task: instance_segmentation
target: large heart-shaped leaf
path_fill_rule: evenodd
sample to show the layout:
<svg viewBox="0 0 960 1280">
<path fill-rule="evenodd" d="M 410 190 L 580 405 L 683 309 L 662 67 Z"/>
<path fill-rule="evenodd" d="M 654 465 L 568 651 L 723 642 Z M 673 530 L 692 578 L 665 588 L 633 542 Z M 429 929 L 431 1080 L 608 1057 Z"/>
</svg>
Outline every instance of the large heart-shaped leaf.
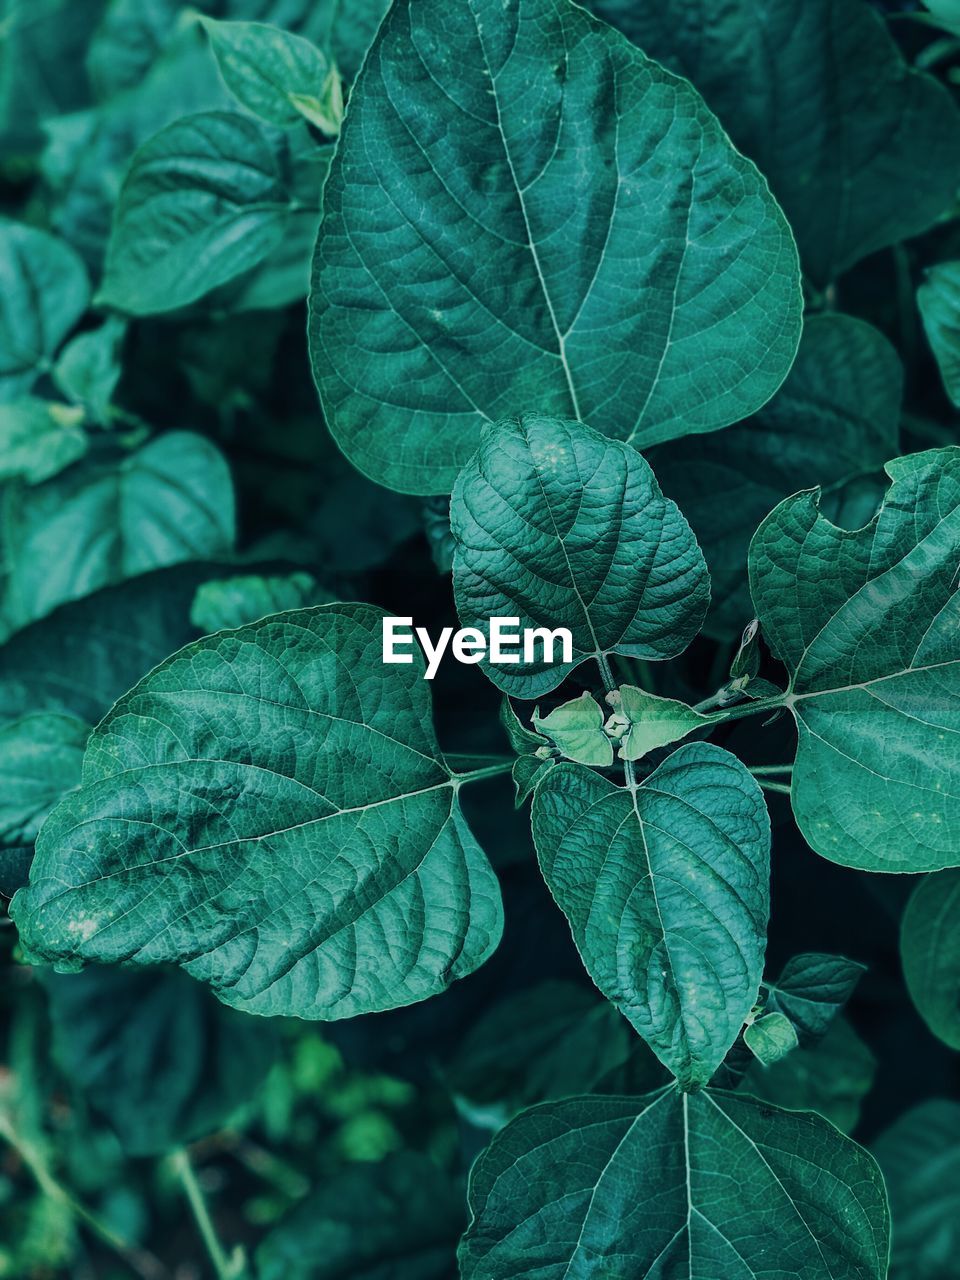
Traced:
<svg viewBox="0 0 960 1280">
<path fill-rule="evenodd" d="M 737 145 L 759 165 L 784 209 L 797 238 L 805 270 L 821 287 L 870 253 L 924 230 L 953 204 L 960 157 L 960 117 L 949 93 L 931 77 L 908 67 L 875 8 L 861 0 L 700 0 L 694 11 L 687 0 L 638 3 L 634 0 L 590 0 L 590 7 L 629 35 L 646 53 L 694 81 Z"/>
<path fill-rule="evenodd" d="M 898 452 L 902 370 L 896 351 L 875 328 L 859 320 L 840 315 L 821 315 L 807 321 L 795 364 L 780 391 L 758 414 L 718 435 L 704 437 L 694 452 L 680 441 L 654 450 L 649 459 L 666 493 L 674 498 L 708 552 L 713 604 L 705 626 L 712 634 L 729 638 L 740 632 L 750 615 L 747 558 L 750 540 L 758 525 L 781 499 L 819 483 L 823 492 L 821 508 L 826 516 L 854 527 L 870 519 L 883 495 L 882 465 Z"/>
<path fill-rule="evenodd" d="M 960 863 L 960 650 L 957 645 L 960 599 L 956 586 L 960 541 L 960 448 L 945 448 L 899 458 L 886 466 L 893 483 L 874 522 L 855 532 L 838 528 L 820 513 L 817 492 L 800 493 L 779 504 L 759 529 L 750 548 L 750 579 L 755 608 L 772 649 L 788 668 L 791 682 L 784 701 L 796 718 L 800 738 L 792 785 L 792 806 L 803 834 L 815 850 L 833 861 L 867 870 L 909 872 L 940 869 Z"/>
<path fill-rule="evenodd" d="M 495 685 L 514 696 L 532 699 L 556 687 L 581 662 L 613 652 L 646 659 L 666 659 L 683 651 L 698 632 L 709 600 L 709 580 L 697 541 L 675 504 L 663 497 L 650 467 L 632 446 L 608 439 L 579 423 L 529 413 L 486 428 L 478 452 L 460 475 L 451 502 L 451 524 L 455 541 L 454 588 L 461 621 L 488 634 L 492 617 L 518 617 L 520 628 L 568 628 L 572 637 L 572 660 L 549 662 L 539 647 L 533 660 L 483 667 Z"/>
<path fill-rule="evenodd" d="M 223 1002 L 258 1013 L 332 1019 L 407 1004 L 434 994 L 482 963 L 500 938 L 501 912 L 496 878 L 462 817 L 457 796 L 461 780 L 446 767 L 434 737 L 422 662 L 389 668 L 382 666 L 382 612 L 351 603 L 274 615 L 245 628 L 208 637 L 171 656 L 122 699 L 91 735 L 84 762 L 83 787 L 51 813 L 41 832 L 29 887 L 17 894 L 11 908 L 27 951 L 64 969 L 88 962 L 151 964 L 174 962 L 211 985 Z"/>
<path fill-rule="evenodd" d="M 448 493 L 484 422 L 531 408 L 585 420 L 608 435 L 644 445 L 729 424 L 756 410 L 776 390 L 791 364 L 799 335 L 800 299 L 793 239 L 761 176 L 737 153 L 692 86 L 662 70 L 607 26 L 566 0 L 398 0 L 389 11 L 357 83 L 327 184 L 313 277 L 310 336 L 313 365 L 325 414 L 342 449 L 361 470 L 387 486 L 417 493 Z"/>
<path fill-rule="evenodd" d="M 960 1050 L 960 869 L 949 869 L 924 878 L 912 894 L 903 916 L 901 932 L 901 953 L 906 984 L 915 1005 L 932 1032 L 953 1049 Z"/>
<path fill-rule="evenodd" d="M 532 826 L 540 864 L 549 887 L 567 917 L 583 961 L 600 990 L 622 1011 L 684 1087 L 697 1087 L 710 1079 L 736 1038 L 757 996 L 762 973 L 769 905 L 769 819 L 759 786 L 735 756 L 709 743 L 681 747 L 638 787 L 618 787 L 583 766 L 559 764 L 541 780 L 534 796 Z"/>
<path fill-rule="evenodd" d="M 473 1220 L 459 1250 L 463 1280 L 514 1280 L 524 1274 L 540 1280 L 637 1280 L 641 1277 L 700 1280 L 882 1280 L 886 1275 L 890 1228 L 882 1176 L 871 1156 L 816 1115 L 783 1111 L 720 1090 L 681 1095 L 672 1089 L 646 1098 L 576 1098 L 543 1104 L 520 1115 L 495 1138 L 472 1170 L 469 1197 Z"/>
</svg>

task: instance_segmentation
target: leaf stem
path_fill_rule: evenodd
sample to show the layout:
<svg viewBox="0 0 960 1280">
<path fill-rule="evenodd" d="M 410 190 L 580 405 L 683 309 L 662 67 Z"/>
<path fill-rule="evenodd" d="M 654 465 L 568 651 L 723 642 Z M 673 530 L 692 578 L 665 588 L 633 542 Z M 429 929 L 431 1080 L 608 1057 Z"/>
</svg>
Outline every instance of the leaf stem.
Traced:
<svg viewBox="0 0 960 1280">
<path fill-rule="evenodd" d="M 188 1152 L 182 1148 L 172 1154 L 172 1163 L 187 1199 L 200 1235 L 217 1276 L 219 1280 L 237 1280 L 244 1275 L 246 1269 L 242 1253 L 238 1250 L 229 1258 L 221 1243 L 208 1209 L 205 1197 L 197 1179 Z"/>
<path fill-rule="evenodd" d="M 692 709 L 703 714 L 707 711 L 705 718 L 713 725 L 765 713 L 771 710 L 778 710 L 787 705 L 787 694 L 781 694 L 774 697 L 762 698 L 735 704 L 734 706 L 723 708 L 710 712 L 709 708 L 716 704 L 717 695 L 697 705 Z"/>
<path fill-rule="evenodd" d="M 760 778 L 766 776 L 785 774 L 792 774 L 793 768 L 793 764 L 786 764 L 763 766 L 749 766 L 749 771 L 756 777 Z"/>
<path fill-rule="evenodd" d="M 791 794 L 791 785 L 771 780 L 763 777 L 758 777 L 757 781 L 763 789 L 787 795 Z"/>
<path fill-rule="evenodd" d="M 454 774 L 454 784 L 458 787 L 464 784 L 475 782 L 509 773 L 513 767 L 514 759 L 498 759 L 495 763 L 460 774 Z"/>
</svg>

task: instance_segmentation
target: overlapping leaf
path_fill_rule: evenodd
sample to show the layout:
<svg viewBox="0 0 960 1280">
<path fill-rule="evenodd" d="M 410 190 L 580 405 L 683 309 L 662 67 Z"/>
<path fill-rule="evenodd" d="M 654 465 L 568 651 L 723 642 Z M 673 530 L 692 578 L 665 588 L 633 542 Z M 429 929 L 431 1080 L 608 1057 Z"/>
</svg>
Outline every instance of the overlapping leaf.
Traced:
<svg viewBox="0 0 960 1280">
<path fill-rule="evenodd" d="M 692 86 L 662 70 L 611 29 L 566 0 L 471 0 L 452 6 L 443 0 L 398 0 L 389 11 L 356 86 L 327 183 L 313 279 L 309 345 L 325 415 L 342 449 L 362 471 L 389 487 L 416 493 L 449 492 L 484 423 L 530 407 L 587 421 L 601 432 L 642 445 L 725 426 L 753 412 L 772 395 L 789 369 L 800 333 L 797 264 L 792 237 L 761 176 L 737 153 Z"/>
</svg>

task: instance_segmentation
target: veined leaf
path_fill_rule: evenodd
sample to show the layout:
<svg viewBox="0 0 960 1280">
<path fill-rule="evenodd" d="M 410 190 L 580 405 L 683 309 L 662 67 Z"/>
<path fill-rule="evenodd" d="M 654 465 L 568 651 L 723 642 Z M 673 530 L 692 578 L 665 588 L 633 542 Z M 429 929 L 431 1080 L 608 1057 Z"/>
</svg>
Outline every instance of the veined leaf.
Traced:
<svg viewBox="0 0 960 1280">
<path fill-rule="evenodd" d="M 485 961 L 500 937 L 501 911 L 496 878 L 460 813 L 458 778 L 446 767 L 434 737 L 422 662 L 387 668 L 382 665 L 381 610 L 350 603 L 275 615 L 240 630 L 205 638 L 170 657 L 123 698 L 90 736 L 81 790 L 61 804 L 43 826 L 28 888 L 11 905 L 28 952 L 69 970 L 85 962 L 181 965 L 190 975 L 209 983 L 221 1001 L 252 1012 L 328 1020 L 408 1004 L 438 992 Z"/>
<path fill-rule="evenodd" d="M 459 1250 L 463 1280 L 512 1280 L 524 1273 L 541 1280 L 562 1280 L 606 1274 L 613 1278 L 684 1276 L 684 1280 L 750 1280 L 763 1276 L 818 1280 L 880 1280 L 886 1276 L 889 1229 L 886 1197 L 880 1172 L 871 1156 L 817 1116 L 782 1111 L 733 1094 L 710 1090 L 681 1095 L 672 1090 L 642 1098 L 573 1098 L 536 1107 L 521 1115 L 497 1135 L 472 1170 L 468 1200 L 474 1217 Z"/>
<path fill-rule="evenodd" d="M 608 27 L 566 0 L 398 0 L 389 11 L 358 80 L 325 191 L 311 297 L 310 347 L 324 413 L 340 446 L 359 469 L 389 487 L 422 494 L 449 492 L 484 423 L 530 407 L 586 421 L 605 434 L 640 446 L 725 426 L 760 408 L 782 382 L 796 351 L 800 322 L 796 251 L 784 218 L 754 166 L 739 155 L 691 85 L 668 74 Z"/>
<path fill-rule="evenodd" d="M 461 472 L 451 500 L 451 525 L 455 540 L 454 588 L 461 624 L 489 633 L 491 617 L 519 617 L 520 629 L 569 629 L 573 642 L 572 661 L 545 661 L 542 649 L 532 661 L 503 666 L 483 664 L 488 677 L 509 695 L 532 699 L 555 688 L 581 662 L 615 653 L 650 659 L 666 659 L 683 651 L 698 632 L 709 600 L 709 583 L 701 550 L 676 505 L 663 498 L 649 465 L 631 446 L 607 439 L 583 424 L 527 413 L 486 428 L 477 454 Z"/>
<path fill-rule="evenodd" d="M 0 401 L 14 400 L 29 391 L 39 375 L 50 362 L 60 344 L 84 313 L 90 300 L 90 284 L 82 261 L 66 243 L 40 230 L 10 221 L 0 221 Z"/>
<path fill-rule="evenodd" d="M 29 485 L 39 483 L 55 475 L 84 455 L 88 447 L 87 437 L 82 428 L 85 416 L 82 408 L 26 397 L 11 403 L 0 403 L 0 482 L 21 476 Z"/>
<path fill-rule="evenodd" d="M 687 0 L 642 5 L 631 0 L 589 0 L 592 9 L 628 34 L 646 53 L 694 81 L 737 145 L 760 166 L 796 234 L 804 269 L 821 288 L 866 255 L 924 231 L 953 204 L 960 157 L 960 118 L 950 93 L 931 76 L 910 69 L 888 31 L 883 16 L 862 0 L 702 0 L 692 17 Z"/>
<path fill-rule="evenodd" d="M 906 984 L 916 1007 L 932 1032 L 953 1049 L 960 1050 L 960 870 L 953 869 L 925 877 L 913 892 L 903 917 L 901 932 L 901 953 Z"/>
<path fill-rule="evenodd" d="M 245 114 L 211 111 L 187 116 L 162 129 L 136 152 L 116 206 L 103 283 L 97 303 L 134 315 L 146 315 L 181 308 L 261 263 L 283 239 L 292 207 L 272 147 L 261 126 Z"/>
<path fill-rule="evenodd" d="M 761 1016 L 744 1028 L 743 1039 L 747 1047 L 760 1064 L 765 1067 L 770 1066 L 786 1057 L 799 1043 L 796 1029 L 790 1019 L 778 1012 L 772 1012 Z"/>
<path fill-rule="evenodd" d="M 883 465 L 898 452 L 903 373 L 897 353 L 884 336 L 865 322 L 842 315 L 822 315 L 807 319 L 796 361 L 779 393 L 753 418 L 698 442 L 695 452 L 681 442 L 652 450 L 649 459 L 666 494 L 676 501 L 708 554 L 713 603 L 704 626 L 713 636 L 734 637 L 752 614 L 746 568 L 750 539 L 764 517 L 786 496 L 819 483 L 823 514 L 849 528 L 870 520 L 883 496 Z"/>
<path fill-rule="evenodd" d="M 73 717 L 56 713 L 38 712 L 0 726 L 0 846 L 28 844 L 33 841 L 45 817 L 62 795 L 79 784 L 84 746 L 90 730 L 88 725 Z"/>
<path fill-rule="evenodd" d="M 5 603 L 10 621 L 20 626 L 44 615 L 58 605 L 120 579 L 189 559 L 203 559 L 231 551 L 235 534 L 233 487 L 227 463 L 216 447 L 202 437 L 186 432 L 169 432 L 135 451 L 107 461 L 90 458 L 40 486 L 11 488 L 5 495 L 2 509 L 8 572 Z"/>
<path fill-rule="evenodd" d="M 191 620 L 200 632 L 208 633 L 242 626 L 272 614 L 329 602 L 332 598 L 329 592 L 320 587 L 315 578 L 307 572 L 299 571 L 285 576 L 238 575 L 230 578 L 212 579 L 198 587 L 190 612 Z"/>
<path fill-rule="evenodd" d="M 750 589 L 766 638 L 791 675 L 784 701 L 796 718 L 800 738 L 792 785 L 792 806 L 803 835 L 816 851 L 835 862 L 874 871 L 917 872 L 955 865 L 960 859 L 960 657 L 957 646 L 960 595 L 957 591 L 957 558 L 960 545 L 960 448 L 944 448 L 900 458 L 886 465 L 893 483 L 874 522 L 853 532 L 840 529 L 819 512 L 816 492 L 801 493 L 781 503 L 758 530 L 750 547 Z"/>
<path fill-rule="evenodd" d="M 940 370 L 946 392 L 954 406 L 960 406 L 960 262 L 947 262 L 931 268 L 917 291 L 917 302 L 926 334 Z"/>
<path fill-rule="evenodd" d="M 555 752 L 546 738 L 526 728 L 519 719 L 509 700 L 506 696 L 501 703 L 500 722 L 517 757 L 512 769 L 512 776 L 515 786 L 517 809 L 521 806 L 531 794 L 546 771 L 556 763 Z"/>
<path fill-rule="evenodd" d="M 535 729 L 547 735 L 567 758 L 581 764 L 600 768 L 612 765 L 614 757 L 612 741 L 604 732 L 605 713 L 590 692 L 584 692 L 580 697 L 560 705 L 541 719 L 538 708 L 534 711 L 532 722 Z"/>
<path fill-rule="evenodd" d="M 682 746 L 637 788 L 620 788 L 580 765 L 559 764 L 540 782 L 534 795 L 532 827 L 541 867 L 550 890 L 567 917 L 583 961 L 597 986 L 623 1013 L 685 1088 L 696 1088 L 710 1079 L 734 1041 L 756 1000 L 761 979 L 769 908 L 769 820 L 759 785 L 735 757 L 710 743 Z"/>
<path fill-rule="evenodd" d="M 763 987 L 766 998 L 765 1009 L 784 1013 L 797 1029 L 801 1044 L 811 1045 L 823 1038 L 833 1020 L 846 1003 L 865 970 L 865 966 L 844 957 L 819 953 L 804 953 L 791 958 L 784 967 L 776 983 L 764 981 Z"/>
<path fill-rule="evenodd" d="M 622 759 L 636 761 L 652 751 L 680 740 L 697 729 L 709 724 L 707 719 L 687 704 L 678 700 L 660 697 L 634 686 L 624 685 L 619 688 L 619 700 L 615 713 L 627 721 L 619 754 Z"/>
</svg>

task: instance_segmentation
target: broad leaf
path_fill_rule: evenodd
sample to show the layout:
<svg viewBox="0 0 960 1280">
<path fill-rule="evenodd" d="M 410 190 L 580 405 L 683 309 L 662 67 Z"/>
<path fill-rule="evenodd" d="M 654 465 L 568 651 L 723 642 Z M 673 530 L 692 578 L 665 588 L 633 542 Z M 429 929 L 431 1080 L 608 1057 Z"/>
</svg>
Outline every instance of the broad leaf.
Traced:
<svg viewBox="0 0 960 1280">
<path fill-rule="evenodd" d="M 791 234 L 762 177 L 737 152 L 691 85 L 668 74 L 604 24 L 565 0 L 415 0 L 398 0 L 389 11 L 356 85 L 328 182 L 314 268 L 310 330 L 311 357 L 325 415 L 340 446 L 360 470 L 393 489 L 424 494 L 449 492 L 484 423 L 530 407 L 588 422 L 604 434 L 642 446 L 736 422 L 762 405 L 781 384 L 795 353 L 801 322 L 796 253 Z"/>
<path fill-rule="evenodd" d="M 84 746 L 90 730 L 88 725 L 73 717 L 55 713 L 39 712 L 0 726 L 0 846 L 31 844 L 48 812 L 65 793 L 79 784 Z"/>
<path fill-rule="evenodd" d="M 960 870 L 947 870 L 924 878 L 913 892 L 903 917 L 901 933 L 901 953 L 906 983 L 914 1004 L 932 1032 L 953 1049 L 960 1050 Z"/>
<path fill-rule="evenodd" d="M 6 609 L 10 620 L 20 626 L 42 616 L 61 603 L 118 580 L 181 561 L 211 557 L 231 551 L 234 538 L 234 497 L 228 466 L 217 448 L 199 435 L 171 431 L 134 452 L 103 461 L 93 457 L 40 486 L 9 489 L 2 506 L 7 560 Z"/>
<path fill-rule="evenodd" d="M 651 452 L 650 461 L 665 492 L 676 501 L 707 552 L 712 584 L 712 607 L 705 626 L 712 635 L 729 638 L 740 631 L 751 614 L 746 558 L 752 535 L 765 516 L 786 496 L 819 483 L 823 514 L 851 528 L 864 523 L 873 515 L 883 494 L 882 466 L 898 453 L 902 370 L 896 351 L 877 330 L 862 321 L 836 314 L 807 319 L 795 364 L 778 394 L 754 417 L 722 433 L 699 440 L 695 453 L 681 443 L 663 446 Z"/>
<path fill-rule="evenodd" d="M 759 786 L 736 757 L 711 744 L 693 744 L 679 748 L 637 788 L 621 788 L 583 767 L 560 763 L 543 778 L 534 795 L 532 826 L 540 864 L 551 892 L 568 918 L 577 947 L 595 984 L 624 1014 L 686 1089 L 704 1084 L 718 1068 L 756 1001 L 762 970 L 769 910 L 769 820 Z"/>
<path fill-rule="evenodd" d="M 486 428 L 477 454 L 460 474 L 451 502 L 451 524 L 455 540 L 454 589 L 461 623 L 488 634 L 491 617 L 519 617 L 520 628 L 567 628 L 572 634 L 572 661 L 564 662 L 558 645 L 550 663 L 539 648 L 533 661 L 483 668 L 493 682 L 512 696 L 532 699 L 557 687 L 580 662 L 614 653 L 655 660 L 672 657 L 684 650 L 699 630 L 709 600 L 709 582 L 700 548 L 675 504 L 663 498 L 649 465 L 631 446 L 607 439 L 583 424 L 528 413 Z"/>
<path fill-rule="evenodd" d="M 339 76 L 320 49 L 302 37 L 265 23 L 218 21 L 206 19 L 204 23 L 226 84 L 241 104 L 267 122 L 283 128 L 291 128 L 306 119 L 327 133 L 335 134 L 339 128 L 343 108 Z"/>
<path fill-rule="evenodd" d="M 206 581 L 198 589 L 190 611 L 191 620 L 200 632 L 208 633 L 242 626 L 272 614 L 329 602 L 332 598 L 329 592 L 322 588 L 311 574 L 300 571 L 284 576 L 243 575 Z"/>
<path fill-rule="evenodd" d="M 86 310 L 90 297 L 90 285 L 83 263 L 67 244 L 42 231 L 10 221 L 0 221 L 0 401 L 12 400 L 29 391 L 42 371 L 48 366 L 60 344 Z"/>
<path fill-rule="evenodd" d="M 854 533 L 840 529 L 820 513 L 816 492 L 801 493 L 780 504 L 759 529 L 750 548 L 751 590 L 765 638 L 791 674 L 785 701 L 797 720 L 799 740 L 791 798 L 801 832 L 816 851 L 835 862 L 868 870 L 916 872 L 955 865 L 960 859 L 960 655 L 956 642 L 960 605 L 956 579 L 960 526 L 960 448 L 945 448 L 900 458 L 886 466 L 893 483 L 874 522 Z"/>
<path fill-rule="evenodd" d="M 283 239 L 292 207 L 271 143 L 256 121 L 238 113 L 210 111 L 182 118 L 158 133 L 137 151 L 116 205 L 103 284 L 97 302 L 136 316 L 181 308 L 261 263 Z"/>
<path fill-rule="evenodd" d="M 580 697 L 560 705 L 544 717 L 540 717 L 538 708 L 534 711 L 532 722 L 536 730 L 543 733 L 554 742 L 564 756 L 578 763 L 603 768 L 613 764 L 614 755 L 612 742 L 604 731 L 605 713 L 590 692 L 584 692 Z"/>
<path fill-rule="evenodd" d="M 463 1280 L 513 1280 L 524 1274 L 547 1280 L 684 1276 L 684 1280 L 758 1280 L 762 1277 L 794 1277 L 801 1280 L 882 1280 L 886 1275 L 889 1227 L 885 1192 L 879 1170 L 870 1155 L 814 1115 L 788 1113 L 730 1093 L 707 1091 L 685 1096 L 671 1090 L 644 1098 L 575 1098 L 536 1107 L 517 1118 L 495 1138 L 471 1172 L 469 1199 L 473 1220 L 459 1250 Z"/>
<path fill-rule="evenodd" d="M 29 485 L 39 483 L 55 475 L 84 455 L 88 447 L 87 437 L 82 428 L 85 416 L 82 408 L 26 397 L 10 403 L 0 403 L 0 482 L 21 476 Z"/>
<path fill-rule="evenodd" d="M 206 989 L 175 970 L 128 971 L 96 966 L 79 975 L 44 974 L 43 978 L 50 1004 L 54 1053 L 68 1080 L 83 1091 L 92 1106 L 110 1122 L 126 1151 L 134 1155 L 159 1154 L 220 1129 L 234 1113 L 254 1098 L 276 1050 L 271 1027 L 217 1003 Z"/>
<path fill-rule="evenodd" d="M 790 958 L 776 982 L 764 982 L 765 1009 L 785 1014 L 797 1030 L 801 1044 L 811 1045 L 823 1038 L 833 1020 L 846 1003 L 865 970 L 865 966 L 840 956 L 817 953 L 806 953 Z"/>
<path fill-rule="evenodd" d="M 376 1164 L 362 1163 L 346 1167 L 289 1214 L 270 1234 L 256 1252 L 257 1274 L 260 1280 L 397 1280 L 449 1280 L 455 1270 L 456 1242 L 464 1226 L 463 1191 L 427 1157 L 415 1151 L 404 1151 Z"/>
<path fill-rule="evenodd" d="M 960 153 L 960 117 L 949 93 L 934 78 L 908 68 L 880 13 L 863 0 L 704 0 L 691 12 L 688 0 L 662 0 L 654 5 L 625 0 L 589 0 L 593 10 L 625 31 L 646 53 L 694 81 L 737 145 L 760 166 L 796 234 L 804 269 L 822 287 L 866 255 L 925 230 L 953 204 Z"/>
<path fill-rule="evenodd" d="M 873 1145 L 873 1152 L 883 1172 L 889 1194 L 893 1225 L 891 1280 L 955 1280 L 960 1249 L 960 1214 L 956 1211 L 960 1200 L 960 1103 L 939 1098 L 914 1107 L 899 1118 Z"/>
<path fill-rule="evenodd" d="M 251 626 L 202 639 L 162 663 L 115 706 L 90 737 L 81 790 L 61 804 L 43 827 L 28 887 L 11 906 L 27 951 L 69 970 L 85 962 L 176 963 L 211 986 L 223 1002 L 254 1012 L 318 1019 L 345 1017 L 423 1000 L 483 963 L 500 938 L 501 912 L 497 881 L 459 811 L 459 781 L 446 766 L 435 741 L 422 662 L 386 668 L 381 663 L 382 612 L 362 604 L 326 606 L 271 616 Z"/>
<path fill-rule="evenodd" d="M 947 262 L 931 268 L 917 291 L 917 302 L 926 334 L 940 370 L 946 392 L 954 406 L 960 406 L 960 262 Z"/>
<path fill-rule="evenodd" d="M 120 351 L 126 330 L 125 324 L 116 317 L 109 317 L 99 329 L 81 334 L 71 340 L 63 349 L 52 373 L 59 389 L 71 400 L 84 406 L 94 420 L 104 425 L 110 425 L 113 396 L 121 375 Z"/>
<path fill-rule="evenodd" d="M 657 696 L 634 686 L 625 685 L 620 687 L 614 714 L 625 722 L 619 755 L 622 759 L 636 761 L 652 751 L 680 740 L 711 722 L 687 704 L 677 700 Z"/>
</svg>

